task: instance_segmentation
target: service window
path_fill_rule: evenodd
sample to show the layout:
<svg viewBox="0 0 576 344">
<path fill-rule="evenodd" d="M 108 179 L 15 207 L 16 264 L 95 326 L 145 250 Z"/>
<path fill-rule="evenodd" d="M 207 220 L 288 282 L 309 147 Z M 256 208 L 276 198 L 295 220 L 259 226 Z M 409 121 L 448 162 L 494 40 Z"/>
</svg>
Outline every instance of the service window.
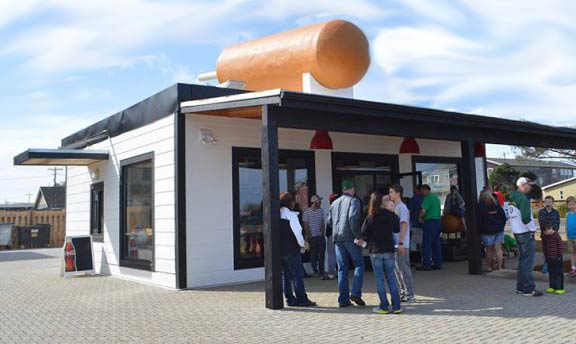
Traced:
<svg viewBox="0 0 576 344">
<path fill-rule="evenodd" d="M 129 267 L 147 270 L 153 270 L 154 262 L 154 239 L 153 216 L 154 203 L 153 176 L 153 152 L 144 155 L 122 161 L 121 166 L 121 234 L 120 240 L 121 248 L 121 266 Z"/>
<path fill-rule="evenodd" d="M 93 237 L 93 240 L 97 242 L 103 242 L 104 212 L 104 183 L 100 182 L 91 185 L 90 210 L 90 232 Z"/>
</svg>

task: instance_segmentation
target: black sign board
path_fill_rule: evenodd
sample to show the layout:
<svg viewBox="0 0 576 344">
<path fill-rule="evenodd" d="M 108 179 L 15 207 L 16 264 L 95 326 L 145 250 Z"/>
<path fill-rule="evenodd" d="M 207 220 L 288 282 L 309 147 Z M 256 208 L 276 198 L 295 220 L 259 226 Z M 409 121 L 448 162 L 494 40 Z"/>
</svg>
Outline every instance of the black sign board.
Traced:
<svg viewBox="0 0 576 344">
<path fill-rule="evenodd" d="M 63 248 L 64 252 L 64 276 L 67 277 L 80 273 L 93 273 L 94 271 L 92 244 L 92 239 L 90 235 L 83 236 L 67 236 L 65 239 L 65 243 Z"/>
</svg>

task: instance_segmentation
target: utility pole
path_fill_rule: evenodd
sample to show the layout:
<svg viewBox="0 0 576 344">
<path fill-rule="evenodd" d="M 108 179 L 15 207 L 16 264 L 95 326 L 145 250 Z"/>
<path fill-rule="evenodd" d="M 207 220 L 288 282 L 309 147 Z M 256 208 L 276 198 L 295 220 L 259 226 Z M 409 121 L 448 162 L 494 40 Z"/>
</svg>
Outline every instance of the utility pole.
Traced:
<svg viewBox="0 0 576 344">
<path fill-rule="evenodd" d="M 28 203 L 30 203 L 30 199 L 32 195 L 32 193 L 26 193 L 28 194 L 24 194 L 28 196 Z"/>
<path fill-rule="evenodd" d="M 54 168 L 48 168 L 48 170 L 52 171 L 54 176 L 53 182 L 53 186 L 56 186 L 57 184 L 56 179 L 57 181 L 57 177 L 58 171 L 62 171 L 64 169 L 62 168 L 52 167 Z"/>
</svg>

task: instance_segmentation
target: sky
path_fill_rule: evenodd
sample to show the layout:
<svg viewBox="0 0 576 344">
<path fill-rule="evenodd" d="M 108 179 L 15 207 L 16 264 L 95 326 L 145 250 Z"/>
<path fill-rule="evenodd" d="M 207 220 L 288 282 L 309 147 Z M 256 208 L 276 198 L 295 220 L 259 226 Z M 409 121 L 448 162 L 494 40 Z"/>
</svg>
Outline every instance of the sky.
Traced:
<svg viewBox="0 0 576 344">
<path fill-rule="evenodd" d="M 219 54 L 225 47 L 261 36 L 301 26 L 338 18 L 352 21 L 364 31 L 370 42 L 372 63 L 366 76 L 355 88 L 355 98 L 441 109 L 563 126 L 575 126 L 576 84 L 576 2 L 561 0 L 437 0 L 433 1 L 413 0 L 263 0 L 182 1 L 112 0 L 75 1 L 71 0 L 0 0 L 0 134 L 2 145 L 0 152 L 0 202 L 27 202 L 29 192 L 33 201 L 39 186 L 52 184 L 53 178 L 47 167 L 12 167 L 13 157 L 28 148 L 58 148 L 61 139 L 107 116 L 115 113 L 177 82 L 196 82 L 196 74 L 213 70 Z M 488 156 L 501 156 L 504 151 L 511 157 L 509 148 L 488 147 Z M 57 182 L 62 182 L 65 174 L 59 173 Z"/>
</svg>

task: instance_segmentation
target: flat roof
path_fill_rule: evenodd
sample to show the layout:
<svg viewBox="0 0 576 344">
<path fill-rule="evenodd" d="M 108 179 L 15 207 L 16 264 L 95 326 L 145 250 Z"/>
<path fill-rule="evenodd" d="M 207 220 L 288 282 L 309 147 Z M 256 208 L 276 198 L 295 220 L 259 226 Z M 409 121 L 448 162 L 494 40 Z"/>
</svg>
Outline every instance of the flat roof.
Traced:
<svg viewBox="0 0 576 344">
<path fill-rule="evenodd" d="M 88 165 L 101 161 L 108 160 L 109 155 L 107 151 L 84 150 L 76 149 L 29 149 L 14 157 L 14 165 L 38 165 L 42 166 L 53 165 L 63 166 L 68 165 L 79 165 L 77 166 Z"/>
<path fill-rule="evenodd" d="M 182 113 L 261 119 L 263 106 L 267 106 L 267 111 L 275 116 L 279 127 L 305 129 L 316 129 L 354 133 L 394 136 L 407 136 L 411 137 L 454 141 L 473 140 L 477 142 L 510 145 L 523 145 L 539 147 L 576 149 L 576 129 L 564 127 L 557 127 L 525 121 L 520 121 L 418 107 L 304 93 L 282 90 L 270 90 L 201 100 L 187 101 L 180 104 Z"/>
</svg>

